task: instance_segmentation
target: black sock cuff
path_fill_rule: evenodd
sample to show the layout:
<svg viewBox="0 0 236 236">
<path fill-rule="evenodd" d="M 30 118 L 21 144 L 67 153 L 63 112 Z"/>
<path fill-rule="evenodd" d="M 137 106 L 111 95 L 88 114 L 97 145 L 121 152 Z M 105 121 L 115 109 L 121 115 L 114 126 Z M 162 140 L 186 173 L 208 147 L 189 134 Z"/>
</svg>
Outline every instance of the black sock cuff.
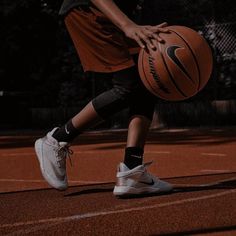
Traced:
<svg viewBox="0 0 236 236">
<path fill-rule="evenodd" d="M 143 148 L 137 147 L 127 147 L 125 150 L 124 164 L 130 169 L 132 169 L 136 167 L 137 166 L 142 165 L 143 159 L 143 155 L 144 151 Z"/>
<path fill-rule="evenodd" d="M 137 147 L 127 147 L 125 150 L 125 154 L 128 155 L 136 155 L 143 156 L 144 152 L 143 148 Z"/>
<path fill-rule="evenodd" d="M 71 119 L 66 124 L 57 130 L 56 131 L 52 136 L 59 142 L 63 142 L 61 141 L 68 142 L 72 142 L 81 132 L 78 131 L 74 126 Z"/>
<path fill-rule="evenodd" d="M 74 126 L 72 122 L 72 119 L 70 120 L 66 123 L 66 127 L 68 131 L 73 132 L 78 132 L 78 131 Z"/>
</svg>

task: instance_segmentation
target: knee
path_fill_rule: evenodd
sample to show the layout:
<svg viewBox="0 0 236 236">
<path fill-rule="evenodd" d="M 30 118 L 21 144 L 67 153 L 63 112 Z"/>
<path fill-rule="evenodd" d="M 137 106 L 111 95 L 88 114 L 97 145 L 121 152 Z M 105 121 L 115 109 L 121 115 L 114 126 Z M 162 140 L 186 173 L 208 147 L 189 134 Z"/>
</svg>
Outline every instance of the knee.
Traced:
<svg viewBox="0 0 236 236">
<path fill-rule="evenodd" d="M 115 85 L 111 91 L 112 92 L 114 97 L 118 100 L 124 100 L 129 99 L 130 95 L 131 95 L 133 90 L 132 87 L 129 88 L 117 85 Z"/>
<path fill-rule="evenodd" d="M 113 91 L 116 96 L 127 98 L 132 93 L 139 87 L 140 81 L 137 69 L 135 66 L 130 68 L 116 72 L 113 77 Z"/>
</svg>

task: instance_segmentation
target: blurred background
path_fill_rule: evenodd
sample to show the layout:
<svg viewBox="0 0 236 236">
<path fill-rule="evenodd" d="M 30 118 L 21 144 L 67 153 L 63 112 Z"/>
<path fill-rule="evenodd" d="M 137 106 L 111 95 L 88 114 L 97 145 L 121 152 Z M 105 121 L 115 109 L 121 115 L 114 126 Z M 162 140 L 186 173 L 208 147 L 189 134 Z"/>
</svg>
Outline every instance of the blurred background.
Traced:
<svg viewBox="0 0 236 236">
<path fill-rule="evenodd" d="M 0 7 L 0 130 L 29 129 L 46 129 L 63 124 L 80 110 L 94 97 L 111 86 L 109 75 L 98 73 L 84 73 L 78 57 L 71 40 L 67 32 L 62 18 L 57 15 L 62 1 L 48 0 L 1 0 Z M 133 19 L 141 24 L 150 24 L 154 25 L 166 21 L 171 25 L 175 24 L 188 26 L 196 30 L 206 38 L 213 50 L 215 62 L 214 69 L 212 76 L 206 87 L 197 95 L 187 101 L 177 102 L 168 102 L 159 100 L 156 105 L 156 112 L 152 123 L 152 128 L 173 127 L 228 126 L 236 124 L 236 7 L 235 0 L 172 0 L 158 1 L 145 0 L 140 2 L 141 7 L 137 8 L 133 13 Z M 108 122 L 100 125 L 95 129 L 115 129 L 127 127 L 127 111 L 125 110 L 113 116 Z"/>
</svg>

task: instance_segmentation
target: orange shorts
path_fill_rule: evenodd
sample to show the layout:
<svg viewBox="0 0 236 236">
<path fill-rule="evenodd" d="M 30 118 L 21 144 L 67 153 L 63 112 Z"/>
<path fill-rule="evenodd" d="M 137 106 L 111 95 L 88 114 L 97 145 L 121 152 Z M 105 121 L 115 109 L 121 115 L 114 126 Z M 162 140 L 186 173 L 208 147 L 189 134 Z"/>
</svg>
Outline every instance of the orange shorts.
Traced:
<svg viewBox="0 0 236 236">
<path fill-rule="evenodd" d="M 92 7 L 87 8 L 77 8 L 72 10 L 65 18 L 65 23 L 68 31 L 71 37 L 76 49 L 79 55 L 80 60 L 83 67 L 84 71 L 103 72 L 113 72 L 128 68 L 135 64 L 132 57 L 132 54 L 137 54 L 140 49 L 136 43 L 132 40 L 127 38 L 122 31 L 121 31 L 104 15 L 98 10 Z"/>
</svg>

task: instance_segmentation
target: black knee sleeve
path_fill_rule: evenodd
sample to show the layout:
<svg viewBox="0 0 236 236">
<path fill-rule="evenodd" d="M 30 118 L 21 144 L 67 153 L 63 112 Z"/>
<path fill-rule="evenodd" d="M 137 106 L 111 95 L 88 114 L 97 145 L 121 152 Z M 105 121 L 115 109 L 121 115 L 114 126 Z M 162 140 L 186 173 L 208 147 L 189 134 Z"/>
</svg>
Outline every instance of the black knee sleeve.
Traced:
<svg viewBox="0 0 236 236">
<path fill-rule="evenodd" d="M 113 79 L 112 80 L 113 84 L 113 88 L 101 94 L 92 100 L 92 103 L 97 113 L 104 119 L 105 119 L 116 113 L 129 106 L 129 102 L 131 95 L 136 87 L 138 83 L 138 79 L 136 75 L 136 71 L 135 67 L 130 67 L 132 68 L 125 69 L 114 73 Z"/>
<path fill-rule="evenodd" d="M 92 105 L 93 103 L 94 108 L 98 114 L 101 118 L 106 119 L 112 115 L 118 112 L 127 107 L 128 102 L 127 101 L 129 92 L 123 89 L 124 88 L 115 87 L 117 88 L 112 88 L 112 89 L 101 94 L 92 100 Z"/>
<path fill-rule="evenodd" d="M 140 79 L 137 68 L 136 66 L 114 73 L 113 80 L 112 79 L 113 84 L 113 88 L 101 94 L 92 100 L 94 108 L 99 115 L 104 119 L 106 119 L 112 115 L 120 111 L 125 108 L 130 107 L 130 116 L 140 115 L 146 117 L 151 120 L 152 118 L 155 104 L 155 100 L 153 95 L 149 93 L 143 85 Z"/>
</svg>

